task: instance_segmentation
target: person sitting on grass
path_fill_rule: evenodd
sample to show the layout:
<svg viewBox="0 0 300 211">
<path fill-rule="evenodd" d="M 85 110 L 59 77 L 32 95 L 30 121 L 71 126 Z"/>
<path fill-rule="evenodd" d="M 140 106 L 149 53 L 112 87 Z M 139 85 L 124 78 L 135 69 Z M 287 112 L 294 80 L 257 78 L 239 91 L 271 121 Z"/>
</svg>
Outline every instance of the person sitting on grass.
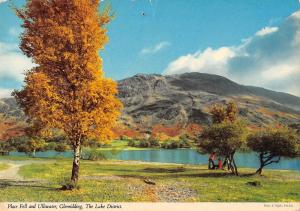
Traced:
<svg viewBox="0 0 300 211">
<path fill-rule="evenodd" d="M 222 170 L 223 168 L 223 163 L 220 157 L 218 160 L 218 169 Z"/>
<path fill-rule="evenodd" d="M 208 169 L 215 169 L 216 167 L 215 163 L 214 162 L 214 161 L 216 157 L 216 153 L 214 152 L 209 156 L 208 165 Z"/>
</svg>

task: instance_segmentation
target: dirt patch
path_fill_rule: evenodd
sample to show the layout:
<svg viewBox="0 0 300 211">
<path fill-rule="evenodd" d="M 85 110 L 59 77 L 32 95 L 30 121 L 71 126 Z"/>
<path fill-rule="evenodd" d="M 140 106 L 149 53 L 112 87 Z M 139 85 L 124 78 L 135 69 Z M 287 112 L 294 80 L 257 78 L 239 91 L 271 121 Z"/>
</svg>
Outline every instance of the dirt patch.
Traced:
<svg viewBox="0 0 300 211">
<path fill-rule="evenodd" d="M 190 188 L 186 187 L 184 187 L 184 184 L 178 182 L 171 185 L 172 184 L 160 184 L 163 182 L 156 183 L 156 185 L 152 185 L 146 184 L 141 180 L 140 181 L 133 183 L 130 184 L 129 189 L 129 194 L 132 195 L 146 195 L 149 201 L 156 202 L 183 202 L 193 198 L 197 196 L 197 195 L 196 191 Z"/>
<path fill-rule="evenodd" d="M 181 185 L 175 184 L 171 186 L 169 185 L 161 185 L 161 186 L 157 188 L 157 192 L 159 200 L 159 201 L 166 202 L 182 202 L 187 200 L 187 199 L 195 197 L 197 195 L 195 190 L 193 190 L 189 188 L 184 187 Z"/>
<path fill-rule="evenodd" d="M 120 180 L 124 180 L 124 178 L 122 177 L 117 176 L 113 175 L 107 175 L 103 176 L 82 176 L 82 179 L 93 180 L 109 180 L 113 181 Z"/>
<path fill-rule="evenodd" d="M 2 171 L 0 171 L 0 179 L 11 180 L 23 180 L 23 179 L 18 173 L 19 170 L 22 165 L 20 164 L 9 164 L 9 168 Z"/>
<path fill-rule="evenodd" d="M 32 164 L 37 163 L 46 163 L 42 161 L 11 161 L 1 160 L 0 162 L 2 162 L 8 164 L 10 167 L 7 169 L 0 171 L 0 180 L 18 181 L 24 181 L 24 179 L 19 173 L 20 168 L 23 166 Z"/>
</svg>

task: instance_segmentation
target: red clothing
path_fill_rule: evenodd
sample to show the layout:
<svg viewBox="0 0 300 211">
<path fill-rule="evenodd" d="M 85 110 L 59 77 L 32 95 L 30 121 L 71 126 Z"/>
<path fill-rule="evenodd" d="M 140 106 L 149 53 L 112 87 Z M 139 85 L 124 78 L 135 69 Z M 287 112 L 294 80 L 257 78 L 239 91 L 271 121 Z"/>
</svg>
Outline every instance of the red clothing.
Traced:
<svg viewBox="0 0 300 211">
<path fill-rule="evenodd" d="M 218 168 L 221 169 L 223 168 L 223 165 L 222 160 L 219 160 L 218 163 Z"/>
<path fill-rule="evenodd" d="M 209 159 L 214 160 L 215 160 L 215 154 L 211 154 L 209 158 Z"/>
</svg>

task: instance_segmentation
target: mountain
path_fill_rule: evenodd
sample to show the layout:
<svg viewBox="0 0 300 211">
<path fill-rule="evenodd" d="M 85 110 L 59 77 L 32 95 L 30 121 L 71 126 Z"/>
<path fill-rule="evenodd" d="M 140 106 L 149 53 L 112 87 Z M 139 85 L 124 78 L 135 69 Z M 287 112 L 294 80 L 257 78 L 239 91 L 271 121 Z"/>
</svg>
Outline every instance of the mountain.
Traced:
<svg viewBox="0 0 300 211">
<path fill-rule="evenodd" d="M 260 126 L 275 123 L 291 124 L 299 122 L 300 118 L 300 98 L 289 94 L 268 90 L 263 88 L 240 85 L 224 77 L 216 75 L 201 73 L 185 73 L 178 75 L 170 75 L 164 76 L 155 74 L 149 75 L 141 74 L 119 81 L 119 97 L 125 106 L 121 120 L 130 127 L 136 127 L 141 125 L 145 127 L 150 127 L 157 124 L 170 125 L 179 124 L 186 125 L 190 123 L 202 124 L 207 124 L 211 121 L 208 111 L 212 104 L 221 103 L 232 100 L 238 103 L 240 115 L 245 118 L 253 125 Z"/>
<path fill-rule="evenodd" d="M 6 140 L 12 137 L 21 136 L 25 134 L 25 125 L 23 119 L 24 121 L 24 115 L 22 111 L 18 108 L 16 101 L 12 98 L 6 98 L 4 99 L 0 99 L 0 141 L 2 140 Z"/>
<path fill-rule="evenodd" d="M 300 120 L 300 98 L 289 94 L 268 90 L 263 88 L 241 85 L 221 76 L 201 73 L 186 73 L 178 75 L 169 75 L 165 76 L 156 74 L 140 74 L 118 81 L 119 99 L 123 102 L 124 107 L 118 128 L 116 130 L 119 135 L 135 136 L 140 133 L 152 131 L 167 133 L 169 136 L 178 135 L 183 127 L 187 130 L 197 129 L 201 129 L 202 126 L 210 123 L 209 109 L 213 104 L 226 102 L 233 100 L 238 104 L 240 116 L 244 118 L 254 127 L 258 127 L 270 124 L 299 124 Z M 14 117 L 18 120 L 24 120 L 24 115 L 18 108 L 13 98 L 0 99 L 0 113 L 3 117 L 10 118 Z"/>
</svg>

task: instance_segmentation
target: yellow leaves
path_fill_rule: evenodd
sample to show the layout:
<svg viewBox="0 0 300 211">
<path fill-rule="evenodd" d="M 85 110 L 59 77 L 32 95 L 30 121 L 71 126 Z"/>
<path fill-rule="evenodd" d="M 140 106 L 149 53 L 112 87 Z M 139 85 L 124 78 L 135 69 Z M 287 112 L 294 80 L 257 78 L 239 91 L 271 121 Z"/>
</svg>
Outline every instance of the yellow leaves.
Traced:
<svg viewBox="0 0 300 211">
<path fill-rule="evenodd" d="M 15 95 L 25 112 L 33 122 L 39 123 L 45 127 L 51 127 L 61 129 L 70 137 L 95 137 L 107 140 L 113 136 L 111 129 L 119 115 L 122 104 L 116 97 L 117 91 L 117 85 L 113 80 L 103 78 L 102 61 L 98 54 L 108 40 L 106 29 L 102 26 L 110 21 L 109 10 L 105 10 L 102 14 L 97 13 L 99 0 L 70 0 L 66 1 L 56 0 L 33 0 L 27 2 L 26 7 L 16 11 L 20 14 L 19 16 L 24 22 L 25 32 L 21 38 L 21 49 L 37 63 L 38 67 L 34 68 L 26 74 L 25 84 L 24 88 L 20 92 L 16 92 Z"/>
<path fill-rule="evenodd" d="M 225 105 L 226 106 L 218 105 L 213 105 L 213 106 L 210 111 L 211 115 L 212 113 L 213 122 L 216 123 L 221 123 L 225 121 L 227 121 L 234 122 L 237 118 L 238 110 L 237 106 L 234 102 L 230 102 Z"/>
</svg>

